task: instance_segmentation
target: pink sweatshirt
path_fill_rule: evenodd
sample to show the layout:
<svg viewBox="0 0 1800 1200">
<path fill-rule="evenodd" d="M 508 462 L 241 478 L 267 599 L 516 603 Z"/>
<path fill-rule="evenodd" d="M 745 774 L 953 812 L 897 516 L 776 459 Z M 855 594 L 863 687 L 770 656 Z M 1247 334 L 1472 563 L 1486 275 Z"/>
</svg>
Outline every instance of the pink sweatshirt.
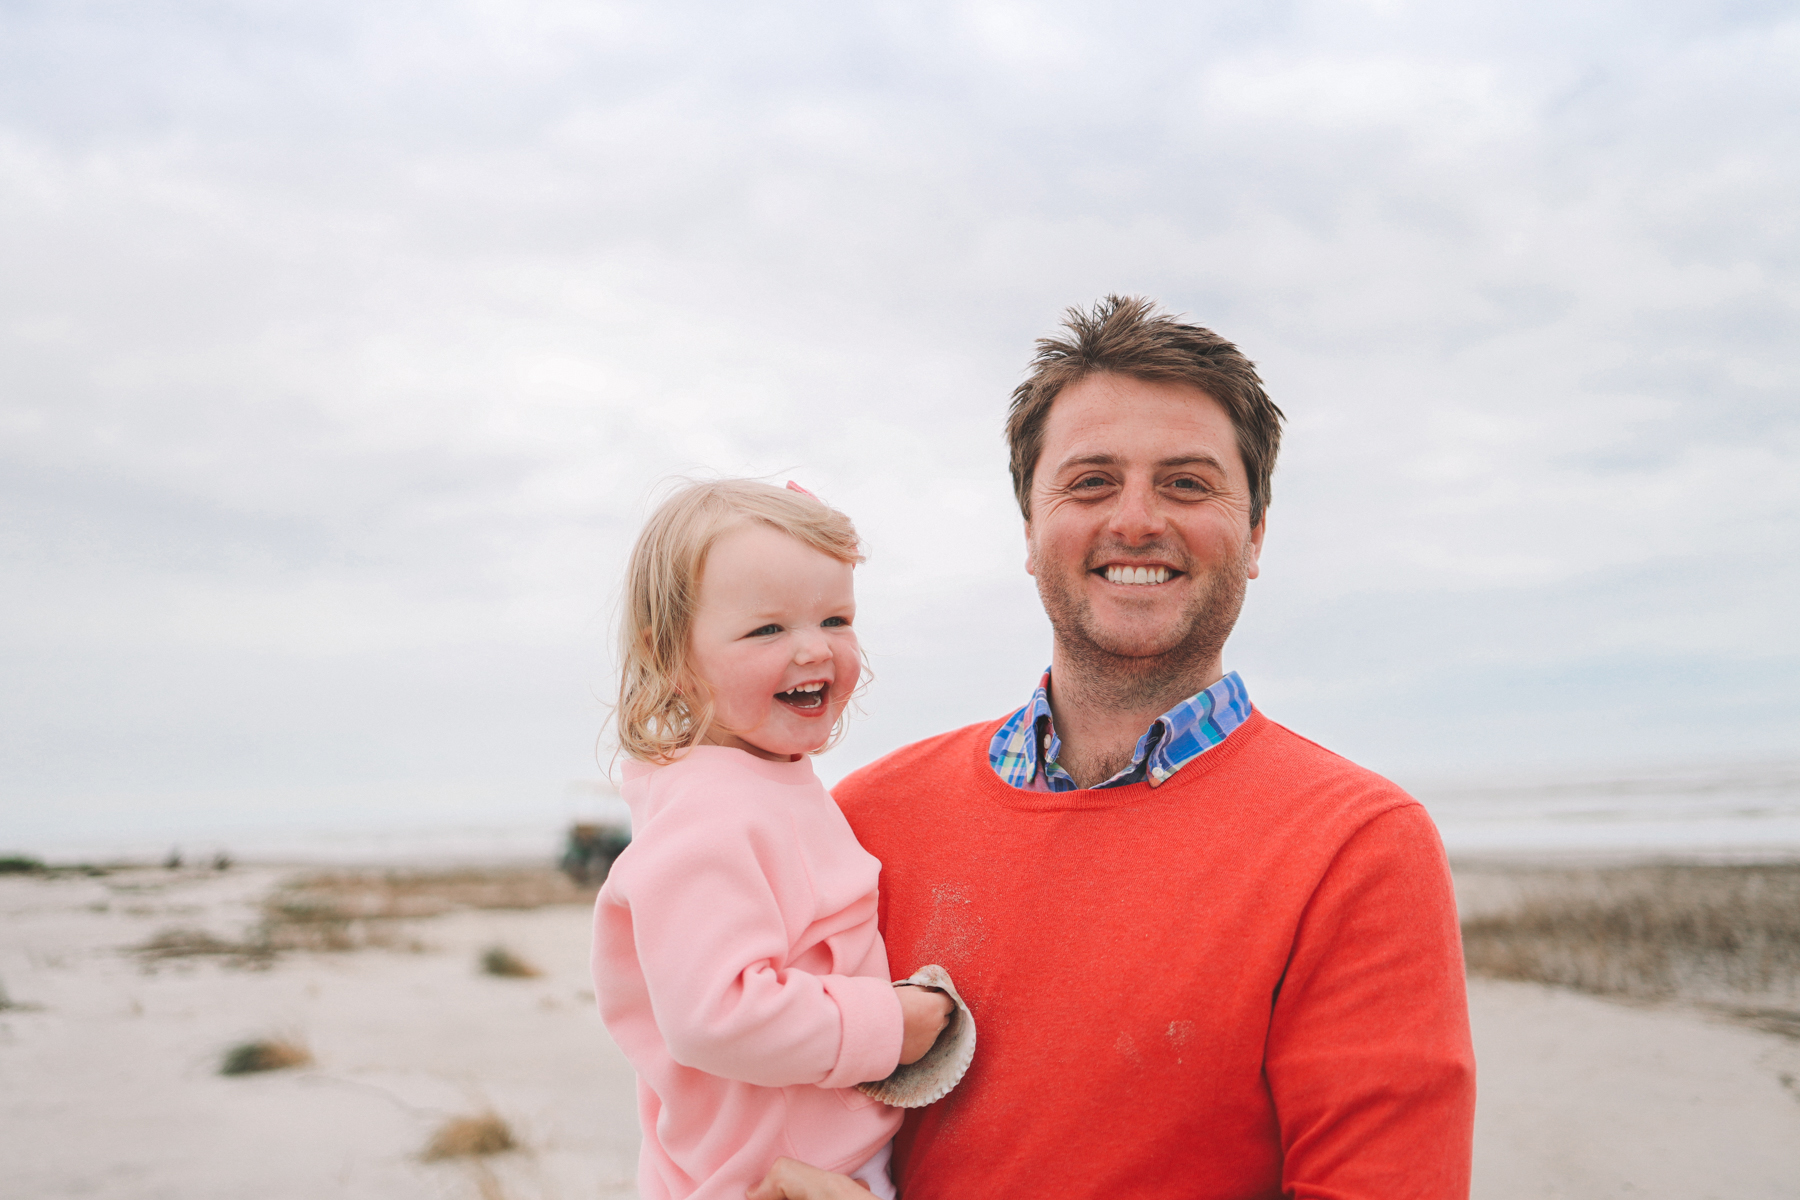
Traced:
<svg viewBox="0 0 1800 1200">
<path fill-rule="evenodd" d="M 864 851 L 807 760 L 776 764 L 731 747 L 697 746 L 666 767 L 626 763 L 622 792 L 633 813 L 633 841 L 613 866 L 596 904 L 593 973 L 603 1021 L 638 1073 L 639 1115 L 644 1138 L 638 1177 L 641 1200 L 738 1199 L 783 1155 L 839 1172 L 866 1162 L 899 1128 L 901 1113 L 850 1089 L 856 1083 L 885 1077 L 897 1066 L 904 1028 L 876 918 L 879 862 Z"/>
</svg>

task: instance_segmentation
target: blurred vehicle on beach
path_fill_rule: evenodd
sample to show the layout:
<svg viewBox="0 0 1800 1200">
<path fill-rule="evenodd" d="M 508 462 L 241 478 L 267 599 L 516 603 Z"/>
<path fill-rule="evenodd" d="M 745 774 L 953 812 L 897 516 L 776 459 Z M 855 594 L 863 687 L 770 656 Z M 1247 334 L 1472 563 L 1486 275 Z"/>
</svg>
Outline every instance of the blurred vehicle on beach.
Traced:
<svg viewBox="0 0 1800 1200">
<path fill-rule="evenodd" d="M 597 887 L 604 883 L 612 864 L 631 841 L 630 831 L 616 825 L 588 822 L 576 822 L 570 826 L 559 868 L 577 885 Z"/>
</svg>

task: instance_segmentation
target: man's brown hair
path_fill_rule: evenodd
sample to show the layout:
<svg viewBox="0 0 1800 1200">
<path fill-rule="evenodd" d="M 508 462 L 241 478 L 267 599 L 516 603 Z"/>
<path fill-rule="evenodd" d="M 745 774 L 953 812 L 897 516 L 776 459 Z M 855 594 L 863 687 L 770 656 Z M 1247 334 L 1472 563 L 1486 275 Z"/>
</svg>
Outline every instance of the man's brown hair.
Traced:
<svg viewBox="0 0 1800 1200">
<path fill-rule="evenodd" d="M 1030 492 L 1050 410 L 1059 391 L 1093 373 L 1113 373 L 1150 381 L 1186 383 L 1215 399 L 1229 415 L 1250 487 L 1252 528 L 1261 520 L 1270 499 L 1270 481 L 1278 451 L 1283 415 L 1264 390 L 1253 364 L 1234 345 L 1211 331 L 1157 311 L 1148 298 L 1109 295 L 1090 309 L 1068 308 L 1063 325 L 1067 336 L 1039 339 L 1028 377 L 1013 391 L 1006 429 L 1016 498 L 1027 521 L 1031 518 Z"/>
</svg>

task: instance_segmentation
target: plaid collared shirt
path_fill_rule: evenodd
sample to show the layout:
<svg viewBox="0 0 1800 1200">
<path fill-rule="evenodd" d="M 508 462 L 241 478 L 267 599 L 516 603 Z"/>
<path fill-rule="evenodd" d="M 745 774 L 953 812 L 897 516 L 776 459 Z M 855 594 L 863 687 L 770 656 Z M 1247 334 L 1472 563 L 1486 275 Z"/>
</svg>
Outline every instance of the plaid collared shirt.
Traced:
<svg viewBox="0 0 1800 1200">
<path fill-rule="evenodd" d="M 1181 702 L 1156 719 L 1136 744 L 1131 764 L 1095 788 L 1117 787 L 1144 781 L 1156 788 L 1182 767 L 1225 740 L 1251 713 L 1252 707 L 1245 685 L 1234 671 L 1209 688 Z M 1056 792 L 1078 790 L 1078 785 L 1057 762 L 1062 746 L 1054 728 L 1048 696 L 1050 672 L 1047 668 L 1029 704 L 1011 716 L 996 732 L 990 745 L 990 764 L 1003 781 L 1017 788 Z"/>
</svg>

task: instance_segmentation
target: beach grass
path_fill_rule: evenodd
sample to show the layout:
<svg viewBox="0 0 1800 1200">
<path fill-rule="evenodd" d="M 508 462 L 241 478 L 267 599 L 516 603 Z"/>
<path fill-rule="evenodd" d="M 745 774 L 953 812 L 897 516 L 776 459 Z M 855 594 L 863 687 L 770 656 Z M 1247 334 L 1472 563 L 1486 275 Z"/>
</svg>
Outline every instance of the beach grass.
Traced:
<svg viewBox="0 0 1800 1200">
<path fill-rule="evenodd" d="M 1594 868 L 1519 869 L 1514 902 L 1463 921 L 1464 956 L 1472 974 L 1564 986 L 1597 994 L 1654 1000 L 1679 999 L 1724 1007 L 1766 1028 L 1800 1029 L 1800 912 L 1800 863 L 1751 865 L 1664 864 Z"/>
<path fill-rule="evenodd" d="M 17 854 L 2 854 L 0 858 L 0 875 L 27 875 L 56 878 L 76 875 L 93 877 L 107 875 L 118 867 L 83 863 L 50 865 L 33 856 Z"/>
<path fill-rule="evenodd" d="M 467 868 L 444 870 L 383 870 L 322 872 L 301 876 L 283 885 L 269 899 L 270 910 L 285 919 L 317 911 L 327 911 L 348 917 L 379 919 L 425 917 L 461 909 L 498 910 L 529 910 L 557 904 L 592 903 L 594 889 L 580 887 L 554 868 L 547 867 Z"/>
<path fill-rule="evenodd" d="M 479 962 L 481 972 L 488 975 L 505 978 L 536 978 L 542 976 L 542 971 L 504 946 L 496 945 L 483 950 Z"/>
<path fill-rule="evenodd" d="M 236 965 L 265 966 L 285 952 L 343 952 L 367 948 L 418 949 L 420 944 L 406 933 L 402 923 L 465 910 L 525 911 L 553 905 L 592 903 L 593 889 L 580 887 L 551 867 L 311 872 L 283 883 L 261 902 L 260 919 L 236 939 L 201 930 L 178 928 L 163 930 L 134 949 L 147 961 L 208 956 Z"/>
<path fill-rule="evenodd" d="M 221 1064 L 220 1075 L 231 1076 L 263 1072 L 309 1065 L 313 1060 L 310 1051 L 296 1040 L 276 1038 L 239 1043 L 226 1051 Z"/>
<path fill-rule="evenodd" d="M 13 999 L 6 989 L 3 983 L 0 983 L 0 1013 L 9 1012 L 28 1012 L 41 1011 L 41 1005 Z"/>
<path fill-rule="evenodd" d="M 422 1154 L 426 1161 L 490 1155 L 516 1149 L 518 1144 L 508 1124 L 496 1114 L 490 1111 L 476 1115 L 455 1117 L 445 1122 L 435 1131 Z"/>
<path fill-rule="evenodd" d="M 239 964 L 263 965 L 273 956 L 273 949 L 257 938 L 235 939 L 221 937 L 209 931 L 189 928 L 171 928 L 160 931 L 133 949 L 140 957 L 150 963 L 164 960 L 211 957 Z"/>
</svg>

